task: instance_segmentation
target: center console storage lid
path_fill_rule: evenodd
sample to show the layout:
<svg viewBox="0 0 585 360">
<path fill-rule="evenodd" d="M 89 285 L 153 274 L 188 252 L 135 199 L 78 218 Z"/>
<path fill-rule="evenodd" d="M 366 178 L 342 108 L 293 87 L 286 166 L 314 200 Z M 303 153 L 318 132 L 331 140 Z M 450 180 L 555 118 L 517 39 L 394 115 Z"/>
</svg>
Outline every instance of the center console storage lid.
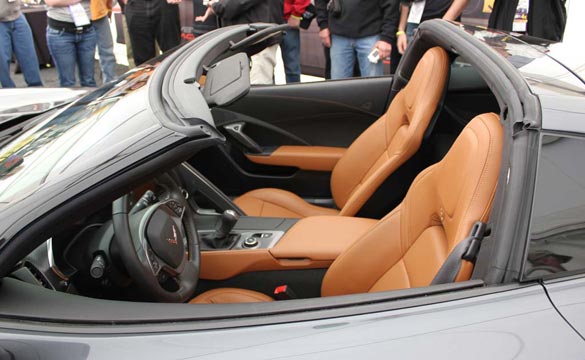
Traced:
<svg viewBox="0 0 585 360">
<path fill-rule="evenodd" d="M 268 251 L 277 259 L 299 259 L 322 260 L 334 260 L 348 247 L 360 238 L 379 221 L 371 219 L 337 216 L 315 216 L 302 219 L 295 224 L 279 241 L 273 248 Z"/>
</svg>

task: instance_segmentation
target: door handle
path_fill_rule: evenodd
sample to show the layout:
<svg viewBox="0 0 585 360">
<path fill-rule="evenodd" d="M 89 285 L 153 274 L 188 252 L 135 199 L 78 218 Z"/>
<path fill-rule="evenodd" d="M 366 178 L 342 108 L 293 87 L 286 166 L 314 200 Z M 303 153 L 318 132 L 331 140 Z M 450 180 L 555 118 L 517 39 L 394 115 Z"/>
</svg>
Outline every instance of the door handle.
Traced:
<svg viewBox="0 0 585 360">
<path fill-rule="evenodd" d="M 244 147 L 247 151 L 254 153 L 262 153 L 263 151 L 262 147 L 251 138 L 242 131 L 246 124 L 247 123 L 243 122 L 238 122 L 229 125 L 225 125 L 224 128 L 227 132 L 229 134 Z"/>
</svg>

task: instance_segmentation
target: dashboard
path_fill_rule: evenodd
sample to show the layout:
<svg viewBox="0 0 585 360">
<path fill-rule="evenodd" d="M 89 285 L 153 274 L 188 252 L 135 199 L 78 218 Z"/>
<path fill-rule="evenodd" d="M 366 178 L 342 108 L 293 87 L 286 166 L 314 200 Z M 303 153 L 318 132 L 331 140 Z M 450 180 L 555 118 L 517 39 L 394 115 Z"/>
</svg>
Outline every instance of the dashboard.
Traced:
<svg viewBox="0 0 585 360">
<path fill-rule="evenodd" d="M 115 235 L 112 219 L 112 206 L 106 206 L 77 222 L 65 225 L 60 232 L 55 233 L 21 261 L 11 276 L 20 280 L 53 290 L 82 295 L 97 298 L 136 300 L 136 292 L 131 290 L 132 280 L 128 275 L 114 239 Z M 130 192 L 132 212 L 138 212 L 155 203 L 167 200 L 169 196 L 169 190 L 156 179 L 153 180 L 136 187 Z"/>
</svg>

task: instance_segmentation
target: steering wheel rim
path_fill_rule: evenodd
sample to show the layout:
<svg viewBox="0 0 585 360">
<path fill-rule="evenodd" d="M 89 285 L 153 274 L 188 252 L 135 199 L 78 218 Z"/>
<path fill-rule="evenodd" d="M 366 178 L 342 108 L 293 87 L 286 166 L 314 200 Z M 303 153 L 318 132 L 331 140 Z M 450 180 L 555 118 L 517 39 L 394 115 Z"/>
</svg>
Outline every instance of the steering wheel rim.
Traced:
<svg viewBox="0 0 585 360">
<path fill-rule="evenodd" d="M 114 201 L 112 207 L 112 217 L 116 243 L 120 251 L 120 256 L 128 273 L 138 288 L 151 300 L 159 302 L 185 302 L 191 297 L 195 290 L 198 281 L 200 265 L 200 256 L 199 241 L 195 224 L 194 216 L 181 189 L 168 173 L 157 178 L 159 184 L 167 189 L 168 198 L 151 205 L 135 214 L 130 214 L 130 196 L 127 194 Z M 178 289 L 171 291 L 163 287 L 159 279 L 165 276 L 175 280 Z M 157 226 L 163 224 L 160 233 L 163 238 L 159 238 Z"/>
</svg>

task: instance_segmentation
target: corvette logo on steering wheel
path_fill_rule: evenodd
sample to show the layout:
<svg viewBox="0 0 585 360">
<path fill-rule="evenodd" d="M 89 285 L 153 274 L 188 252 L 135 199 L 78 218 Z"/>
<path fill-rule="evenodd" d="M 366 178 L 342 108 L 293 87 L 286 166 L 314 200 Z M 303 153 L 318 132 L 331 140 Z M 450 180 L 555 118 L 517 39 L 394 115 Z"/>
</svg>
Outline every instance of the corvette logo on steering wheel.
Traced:
<svg viewBox="0 0 585 360">
<path fill-rule="evenodd" d="M 175 225 L 172 225 L 173 236 L 172 238 L 168 238 L 167 241 L 169 244 L 176 245 L 178 244 L 177 233 L 175 227 Z"/>
</svg>

